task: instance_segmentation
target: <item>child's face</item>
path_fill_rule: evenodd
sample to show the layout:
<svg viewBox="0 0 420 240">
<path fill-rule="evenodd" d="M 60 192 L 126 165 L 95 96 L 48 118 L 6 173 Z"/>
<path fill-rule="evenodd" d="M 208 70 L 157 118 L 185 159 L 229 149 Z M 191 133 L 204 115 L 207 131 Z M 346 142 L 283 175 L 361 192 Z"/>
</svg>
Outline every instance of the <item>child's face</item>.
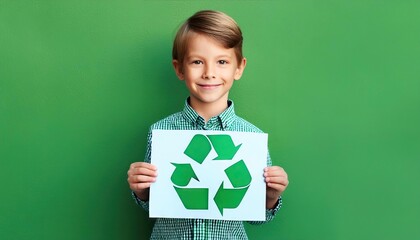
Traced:
<svg viewBox="0 0 420 240">
<path fill-rule="evenodd" d="M 227 49 L 213 39 L 201 34 L 192 33 L 183 63 L 179 63 L 175 59 L 173 62 L 178 78 L 185 81 L 187 87 L 190 93 L 190 101 L 191 105 L 196 104 L 211 106 L 222 106 L 227 104 L 229 90 L 232 86 L 234 80 L 239 80 L 246 65 L 246 60 L 244 59 L 239 64 L 233 48 Z"/>
</svg>

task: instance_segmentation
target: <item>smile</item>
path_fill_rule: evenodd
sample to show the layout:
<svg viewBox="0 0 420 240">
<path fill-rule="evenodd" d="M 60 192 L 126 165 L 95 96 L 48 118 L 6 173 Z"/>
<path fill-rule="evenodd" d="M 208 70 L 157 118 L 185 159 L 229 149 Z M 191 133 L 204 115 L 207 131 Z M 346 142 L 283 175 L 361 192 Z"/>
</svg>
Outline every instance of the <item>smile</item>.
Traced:
<svg viewBox="0 0 420 240">
<path fill-rule="evenodd" d="M 198 86 L 204 89 L 213 89 L 218 87 L 222 85 L 223 84 L 197 84 Z"/>
</svg>

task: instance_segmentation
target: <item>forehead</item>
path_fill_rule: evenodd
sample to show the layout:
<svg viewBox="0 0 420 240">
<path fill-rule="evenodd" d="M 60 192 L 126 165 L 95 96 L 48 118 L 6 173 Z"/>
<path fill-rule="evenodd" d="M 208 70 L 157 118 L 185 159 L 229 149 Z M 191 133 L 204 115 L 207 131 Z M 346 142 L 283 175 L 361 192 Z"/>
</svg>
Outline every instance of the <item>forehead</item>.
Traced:
<svg viewBox="0 0 420 240">
<path fill-rule="evenodd" d="M 217 55 L 225 55 L 229 57 L 233 57 L 235 56 L 235 52 L 233 48 L 228 48 L 224 47 L 222 43 L 211 37 L 203 34 L 195 33 L 191 33 L 188 37 L 186 47 L 186 55 L 187 57 L 195 54 L 205 54 L 206 56 Z"/>
</svg>

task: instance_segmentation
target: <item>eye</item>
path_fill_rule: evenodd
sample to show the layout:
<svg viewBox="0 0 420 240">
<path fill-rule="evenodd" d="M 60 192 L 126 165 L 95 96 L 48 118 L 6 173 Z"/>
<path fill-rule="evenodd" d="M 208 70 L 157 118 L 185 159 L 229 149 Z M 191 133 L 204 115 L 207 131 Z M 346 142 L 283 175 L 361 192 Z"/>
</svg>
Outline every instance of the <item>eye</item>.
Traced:
<svg viewBox="0 0 420 240">
<path fill-rule="evenodd" d="M 203 64 L 203 62 L 199 60 L 196 60 L 192 61 L 192 64 Z"/>
<path fill-rule="evenodd" d="M 218 63 L 222 65 L 228 64 L 228 62 L 224 60 L 219 60 Z"/>
</svg>

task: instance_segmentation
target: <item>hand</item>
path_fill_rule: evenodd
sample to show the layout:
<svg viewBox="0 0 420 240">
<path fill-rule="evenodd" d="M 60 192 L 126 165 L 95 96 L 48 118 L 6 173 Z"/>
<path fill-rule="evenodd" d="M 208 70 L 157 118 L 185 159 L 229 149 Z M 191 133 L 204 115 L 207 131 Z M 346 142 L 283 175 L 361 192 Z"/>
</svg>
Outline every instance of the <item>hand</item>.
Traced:
<svg viewBox="0 0 420 240">
<path fill-rule="evenodd" d="M 287 187 L 289 182 L 287 174 L 284 170 L 284 169 L 278 166 L 273 166 L 269 167 L 264 168 L 264 175 L 267 188 L 266 189 L 266 205 L 267 209 L 271 209 L 274 208 L 280 195 L 284 192 Z"/>
<path fill-rule="evenodd" d="M 136 162 L 131 164 L 129 169 L 127 173 L 129 178 L 127 180 L 131 190 L 136 194 L 139 199 L 146 201 L 149 199 L 149 189 L 151 184 L 156 181 L 157 174 L 157 170 L 155 166 L 149 163 L 143 162 Z"/>
</svg>

